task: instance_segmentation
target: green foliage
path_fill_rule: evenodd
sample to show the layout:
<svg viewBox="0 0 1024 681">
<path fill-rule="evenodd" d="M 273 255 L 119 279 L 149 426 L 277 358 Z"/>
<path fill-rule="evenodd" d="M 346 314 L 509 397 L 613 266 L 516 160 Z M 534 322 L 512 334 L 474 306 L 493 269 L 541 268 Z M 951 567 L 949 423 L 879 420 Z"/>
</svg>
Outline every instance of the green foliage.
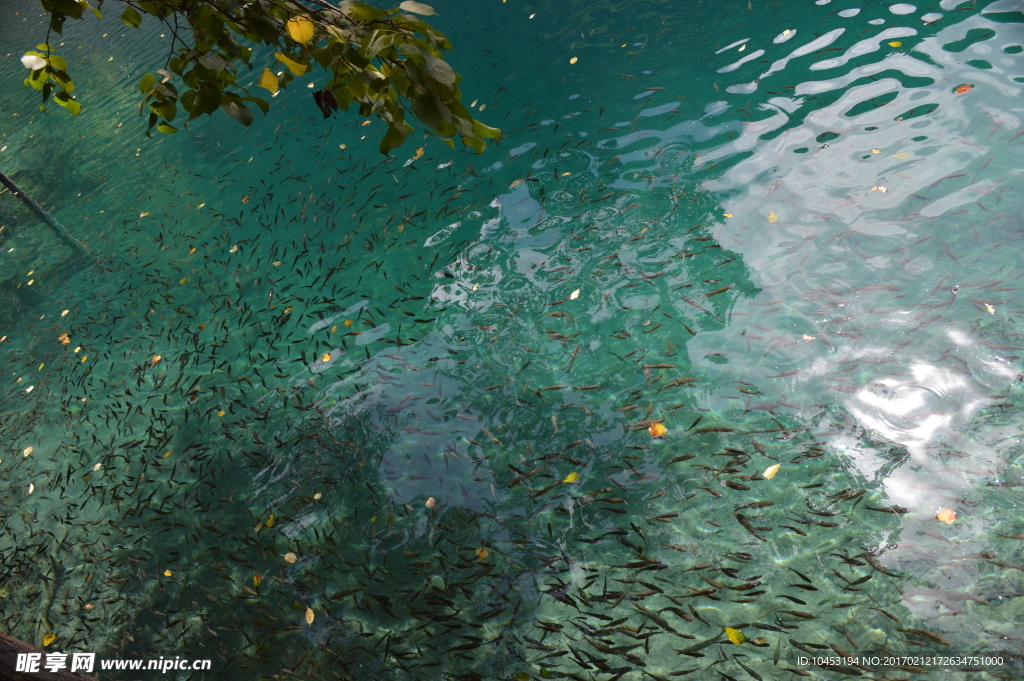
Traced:
<svg viewBox="0 0 1024 681">
<path fill-rule="evenodd" d="M 483 152 L 486 139 L 500 139 L 501 131 L 478 122 L 461 102 L 460 77 L 443 58 L 442 52 L 453 47 L 445 36 L 418 17 L 436 14 L 430 6 L 411 0 L 406 0 L 397 8 L 385 10 L 354 0 L 344 0 L 336 7 L 325 0 L 189 0 L 122 0 L 125 7 L 120 20 L 129 27 L 139 28 L 147 15 L 164 24 L 177 46 L 164 69 L 144 76 L 137 85 L 143 98 L 138 107 L 139 116 L 148 113 L 147 137 L 153 129 L 169 135 L 179 130 L 170 123 L 183 111 L 189 120 L 221 110 L 247 127 L 255 118 L 252 105 L 266 113 L 270 103 L 251 94 L 249 87 L 260 87 L 275 96 L 279 90 L 321 68 L 330 75 L 326 85 L 344 111 L 356 104 L 360 117 L 376 117 L 389 125 L 379 147 L 384 155 L 402 144 L 414 128 L 404 119 L 409 109 L 423 125 L 451 146 L 457 136 L 470 148 Z M 54 100 L 77 116 L 82 106 L 71 96 L 74 89 L 65 61 L 54 55 L 52 47 L 43 44 L 47 51 L 25 53 L 47 61 L 44 68 L 33 69 L 24 84 L 42 92 L 43 106 L 55 89 Z M 51 17 L 50 29 L 60 33 L 67 18 L 82 19 L 86 8 L 99 16 L 98 10 L 79 0 L 39 0 Z M 249 75 L 254 69 L 262 75 L 253 80 Z M 260 56 L 258 65 L 253 57 L 254 47 Z M 188 35 L 179 26 L 191 27 Z"/>
<path fill-rule="evenodd" d="M 52 94 L 55 101 L 76 116 L 81 113 L 81 104 L 72 97 L 75 87 L 74 82 L 68 74 L 66 61 L 56 54 L 52 45 L 45 43 L 37 45 L 36 50 L 26 52 L 21 61 L 30 71 L 30 75 L 24 80 L 24 85 L 40 91 L 42 99 L 40 110 L 45 111 L 47 102 Z M 54 89 L 59 90 L 54 94 Z"/>
</svg>

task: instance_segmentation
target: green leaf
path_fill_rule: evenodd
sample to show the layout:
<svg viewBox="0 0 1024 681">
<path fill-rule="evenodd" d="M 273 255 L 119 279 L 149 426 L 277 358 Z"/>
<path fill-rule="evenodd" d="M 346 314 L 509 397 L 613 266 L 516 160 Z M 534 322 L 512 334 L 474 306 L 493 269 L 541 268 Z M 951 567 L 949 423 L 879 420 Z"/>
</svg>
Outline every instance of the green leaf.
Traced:
<svg viewBox="0 0 1024 681">
<path fill-rule="evenodd" d="M 128 5 L 125 9 L 121 16 L 121 19 L 124 24 L 132 27 L 139 28 L 142 21 L 142 17 L 132 6 Z"/>
<path fill-rule="evenodd" d="M 57 50 L 57 48 L 53 46 L 46 43 L 43 43 L 36 46 L 36 50 L 53 52 Z"/>
<path fill-rule="evenodd" d="M 48 12 L 62 14 L 77 19 L 81 19 L 85 6 L 74 0 L 42 0 L 43 9 Z"/>
<path fill-rule="evenodd" d="M 433 8 L 428 5 L 417 2 L 414 0 L 406 0 L 399 5 L 400 9 L 417 14 L 427 16 L 435 15 L 436 13 Z"/>
<path fill-rule="evenodd" d="M 164 134 L 173 134 L 179 131 L 178 129 L 166 123 L 161 123 L 155 127 L 158 131 Z"/>
<path fill-rule="evenodd" d="M 173 101 L 164 101 L 151 103 L 149 107 L 151 111 L 153 111 L 167 120 L 173 120 L 177 114 L 177 109 Z"/>
<path fill-rule="evenodd" d="M 480 138 L 489 139 L 501 139 L 501 131 L 502 130 L 488 126 L 474 119 L 473 124 L 475 134 Z"/>
<path fill-rule="evenodd" d="M 156 77 L 152 74 L 145 74 L 139 82 L 138 87 L 139 91 L 144 94 L 148 93 L 156 83 Z"/>
<path fill-rule="evenodd" d="M 255 97 L 242 97 L 241 100 L 244 101 L 252 102 L 262 110 L 265 115 L 269 112 L 269 103 L 265 100 L 261 98 Z"/>
<path fill-rule="evenodd" d="M 246 126 L 250 126 L 254 119 L 254 115 L 252 111 L 242 103 L 238 101 L 231 100 L 224 104 L 222 108 L 233 118 Z"/>
<path fill-rule="evenodd" d="M 81 104 L 75 100 L 65 92 L 61 92 L 54 95 L 54 100 L 60 105 L 64 107 L 75 116 L 79 115 L 81 111 Z"/>
<path fill-rule="evenodd" d="M 530 673 L 523 671 L 525 672 L 521 672 L 514 677 L 516 681 L 529 681 L 531 677 Z"/>
<path fill-rule="evenodd" d="M 486 144 L 480 139 L 466 136 L 462 136 L 463 143 L 478 153 L 483 153 L 486 148 Z"/>
<path fill-rule="evenodd" d="M 388 129 L 379 147 L 380 152 L 385 155 L 394 149 L 402 145 L 407 137 L 412 132 L 413 128 L 403 121 L 398 121 L 389 125 Z"/>
<path fill-rule="evenodd" d="M 48 58 L 49 65 L 59 70 L 66 71 L 67 67 L 67 63 L 62 57 L 52 54 Z"/>
</svg>

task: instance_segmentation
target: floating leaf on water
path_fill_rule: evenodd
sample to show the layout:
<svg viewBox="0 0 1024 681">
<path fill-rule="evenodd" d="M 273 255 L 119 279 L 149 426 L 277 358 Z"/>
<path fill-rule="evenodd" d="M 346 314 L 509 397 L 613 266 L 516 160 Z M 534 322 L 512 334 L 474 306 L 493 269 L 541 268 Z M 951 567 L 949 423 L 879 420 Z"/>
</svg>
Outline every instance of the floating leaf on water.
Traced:
<svg viewBox="0 0 1024 681">
<path fill-rule="evenodd" d="M 307 607 L 305 611 L 305 620 L 308 625 L 312 625 L 315 618 L 315 613 L 311 608 Z"/>
<path fill-rule="evenodd" d="M 283 559 L 284 557 L 285 562 L 292 564 L 297 561 L 297 556 L 294 552 L 289 552 L 283 555 Z"/>
<path fill-rule="evenodd" d="M 816 338 L 813 336 L 807 334 L 803 334 L 802 336 L 802 340 L 809 343 L 809 342 L 813 342 Z"/>
<path fill-rule="evenodd" d="M 329 362 L 331 359 L 331 354 L 327 352 L 326 352 L 322 354 L 321 358 L 321 362 L 324 363 Z"/>
<path fill-rule="evenodd" d="M 577 481 L 580 477 L 578 472 L 571 472 L 563 479 L 562 483 L 572 483 Z"/>
<path fill-rule="evenodd" d="M 729 218 L 733 217 L 733 215 L 729 213 L 723 213 L 723 216 Z"/>
<path fill-rule="evenodd" d="M 967 84 L 963 84 L 956 88 L 954 91 L 955 94 L 963 94 L 968 92 L 973 89 L 973 85 Z"/>
<path fill-rule="evenodd" d="M 770 212 L 768 216 L 768 220 L 770 223 L 774 223 L 778 221 L 778 217 L 776 213 L 772 212 Z"/>
<path fill-rule="evenodd" d="M 97 463 L 93 466 L 92 470 L 95 472 L 100 470 L 102 466 L 102 464 L 101 463 Z"/>
<path fill-rule="evenodd" d="M 315 31 L 315 23 L 305 16 L 297 16 L 288 20 L 286 24 L 286 29 L 290 37 L 297 42 L 305 44 L 311 40 Z"/>
<path fill-rule="evenodd" d="M 162 356 L 160 355 L 154 355 L 151 360 L 151 365 L 154 365 L 158 363 L 162 360 Z"/>
<path fill-rule="evenodd" d="M 218 418 L 219 417 L 221 417 L 225 416 L 226 412 L 224 410 L 219 410 L 217 413 Z"/>
<path fill-rule="evenodd" d="M 789 36 L 791 32 L 791 30 L 789 29 L 785 29 L 787 30 L 784 30 L 782 35 L 785 36 Z"/>
<path fill-rule="evenodd" d="M 514 677 L 516 681 L 530 681 L 531 675 L 527 672 L 521 672 Z M 532 19 L 532 14 L 531 17 Z"/>
<path fill-rule="evenodd" d="M 253 577 L 252 580 L 255 587 L 259 587 L 262 582 L 262 577 L 260 573 L 256 573 Z"/>
<path fill-rule="evenodd" d="M 902 46 L 902 43 L 898 41 L 892 41 L 887 44 L 892 47 L 897 48 Z"/>
<path fill-rule="evenodd" d="M 345 327 L 351 327 L 353 323 L 353 320 L 349 319 L 348 319 L 343 322 L 343 323 Z"/>
<path fill-rule="evenodd" d="M 475 553 L 479 562 L 483 562 L 489 555 L 489 551 L 485 548 L 476 548 Z"/>
<path fill-rule="evenodd" d="M 572 57 L 570 60 L 570 64 L 576 64 L 578 60 L 577 57 Z"/>
<path fill-rule="evenodd" d="M 882 152 L 878 149 L 874 148 L 870 150 L 872 154 L 879 154 Z"/>
<path fill-rule="evenodd" d="M 23 450 L 23 453 L 24 457 L 29 457 L 27 456 L 31 455 L 34 450 L 34 446 L 29 446 Z"/>
<path fill-rule="evenodd" d="M 738 645 L 744 643 L 746 639 L 745 635 L 740 631 L 731 627 L 725 627 L 725 634 L 732 643 Z"/>
<path fill-rule="evenodd" d="M 61 313 L 61 317 L 62 317 L 66 316 L 69 312 L 69 310 L 63 310 Z"/>
<path fill-rule="evenodd" d="M 878 185 L 871 187 L 871 191 L 878 191 L 882 193 L 883 194 L 887 194 L 887 188 L 884 186 Z"/>
<path fill-rule="evenodd" d="M 943 508 L 938 511 L 936 515 L 937 520 L 945 523 L 951 525 L 957 520 L 958 516 L 955 510 L 947 508 Z"/>
<path fill-rule="evenodd" d="M 316 500 L 320 500 L 322 497 L 322 493 L 321 493 L 318 492 L 313 495 L 313 499 Z"/>
<path fill-rule="evenodd" d="M 370 120 L 366 120 L 360 125 L 363 127 L 367 126 L 371 124 L 371 122 Z"/>
<path fill-rule="evenodd" d="M 30 483 L 29 487 L 28 488 L 28 494 L 32 494 L 34 491 L 35 487 L 33 483 Z"/>
<path fill-rule="evenodd" d="M 171 570 L 167 569 L 163 573 L 165 577 L 171 577 L 173 573 L 172 572 Z"/>
<path fill-rule="evenodd" d="M 763 477 L 767 479 L 771 479 L 775 477 L 779 470 L 782 464 L 774 464 L 766 469 L 763 474 Z"/>
<path fill-rule="evenodd" d="M 270 514 L 270 515 L 265 522 L 265 526 L 268 528 L 272 528 L 274 526 L 276 519 L 275 514 Z M 287 555 L 286 558 L 287 561 Z"/>
<path fill-rule="evenodd" d="M 140 213 L 139 218 L 140 216 L 140 218 L 149 216 L 151 213 L 150 211 L 147 211 Z"/>
<path fill-rule="evenodd" d="M 580 294 L 580 289 L 576 289 L 570 294 L 569 298 L 570 300 L 574 300 L 578 298 Z"/>
<path fill-rule="evenodd" d="M 516 179 L 510 184 L 509 188 L 513 188 L 517 186 L 523 182 L 523 180 L 521 179 Z"/>
<path fill-rule="evenodd" d="M 659 437 L 663 435 L 667 432 L 667 428 L 663 424 L 659 423 L 654 423 L 649 426 L 648 430 L 649 434 L 653 437 Z"/>
<path fill-rule="evenodd" d="M 426 500 L 425 505 L 428 508 L 434 508 L 436 505 L 436 501 L 435 497 L 431 496 Z"/>
<path fill-rule="evenodd" d="M 293 305 L 289 305 L 283 310 L 283 314 L 289 314 L 293 311 L 294 307 Z"/>
<path fill-rule="evenodd" d="M 991 314 L 995 314 L 995 308 L 991 305 L 987 303 L 985 303 L 985 307 L 987 312 Z"/>
<path fill-rule="evenodd" d="M 414 155 L 414 159 L 418 159 L 422 157 L 424 154 L 424 148 L 422 147 L 418 147 Z"/>
<path fill-rule="evenodd" d="M 43 645 L 44 647 L 48 646 L 56 640 L 57 636 L 51 633 L 44 636 L 43 641 Z"/>
<path fill-rule="evenodd" d="M 238 252 L 239 248 L 237 244 L 232 246 L 229 250 L 230 253 L 234 253 Z"/>
<path fill-rule="evenodd" d="M 893 154 L 893 157 L 902 160 L 910 158 L 912 156 L 908 153 L 904 152 L 900 152 Z"/>
</svg>

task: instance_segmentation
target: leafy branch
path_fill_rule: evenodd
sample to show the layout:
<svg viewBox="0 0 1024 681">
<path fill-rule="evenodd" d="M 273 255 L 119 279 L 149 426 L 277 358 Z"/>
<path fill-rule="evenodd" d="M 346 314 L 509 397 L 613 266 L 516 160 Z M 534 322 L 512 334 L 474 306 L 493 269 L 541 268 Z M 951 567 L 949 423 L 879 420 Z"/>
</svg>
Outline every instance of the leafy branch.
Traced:
<svg viewBox="0 0 1024 681">
<path fill-rule="evenodd" d="M 263 67 L 256 85 L 274 95 L 319 67 L 331 75 L 325 87 L 313 94 L 325 115 L 357 105 L 360 117 L 377 117 L 389 125 L 379 148 L 384 155 L 402 144 L 414 128 L 405 120 L 408 110 L 431 132 L 453 147 L 455 136 L 474 151 L 483 152 L 487 139 L 500 139 L 501 131 L 477 121 L 461 102 L 460 77 L 443 58 L 442 52 L 453 48 L 446 37 L 419 17 L 435 15 L 433 8 L 414 0 L 407 0 L 395 9 L 384 10 L 353 0 L 344 0 L 336 7 L 322 0 L 118 0 L 125 6 L 120 19 L 130 27 L 139 28 L 147 15 L 163 23 L 171 33 L 171 51 L 165 68 L 141 77 L 139 114 L 148 114 L 147 136 L 156 131 L 173 135 L 180 106 L 189 120 L 221 110 L 247 127 L 254 122 L 253 106 L 267 113 L 271 105 L 239 82 L 239 71 Z M 24 55 L 22 62 L 32 72 L 24 83 L 42 92 L 42 110 L 50 96 L 76 116 L 82 112 L 65 62 L 47 42 Z M 39 0 L 50 16 L 50 30 L 61 33 L 67 18 L 81 19 L 86 8 L 101 18 L 102 0 L 94 8 L 85 0 Z M 180 21 L 191 29 L 191 36 L 184 35 Z M 257 65 L 254 50 L 264 63 Z"/>
</svg>

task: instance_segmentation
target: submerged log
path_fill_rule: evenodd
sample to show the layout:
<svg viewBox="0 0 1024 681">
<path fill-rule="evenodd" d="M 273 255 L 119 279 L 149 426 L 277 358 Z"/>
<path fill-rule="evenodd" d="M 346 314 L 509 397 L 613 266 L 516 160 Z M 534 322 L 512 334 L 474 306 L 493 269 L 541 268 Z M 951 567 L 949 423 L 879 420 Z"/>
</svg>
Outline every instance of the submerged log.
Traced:
<svg viewBox="0 0 1024 681">
<path fill-rule="evenodd" d="M 6 175 L 0 171 L 0 184 L 4 185 L 51 229 L 63 243 L 82 255 L 91 256 L 85 246 L 71 235 L 65 227 L 57 221 L 22 190 Z"/>
<path fill-rule="evenodd" d="M 95 677 L 77 672 L 73 673 L 65 669 L 57 672 L 46 671 L 42 664 L 46 659 L 46 652 L 34 646 L 4 634 L 0 633 L 0 681 L 96 681 Z M 30 673 L 15 671 L 18 653 L 36 653 L 42 655 L 39 673 Z"/>
</svg>

